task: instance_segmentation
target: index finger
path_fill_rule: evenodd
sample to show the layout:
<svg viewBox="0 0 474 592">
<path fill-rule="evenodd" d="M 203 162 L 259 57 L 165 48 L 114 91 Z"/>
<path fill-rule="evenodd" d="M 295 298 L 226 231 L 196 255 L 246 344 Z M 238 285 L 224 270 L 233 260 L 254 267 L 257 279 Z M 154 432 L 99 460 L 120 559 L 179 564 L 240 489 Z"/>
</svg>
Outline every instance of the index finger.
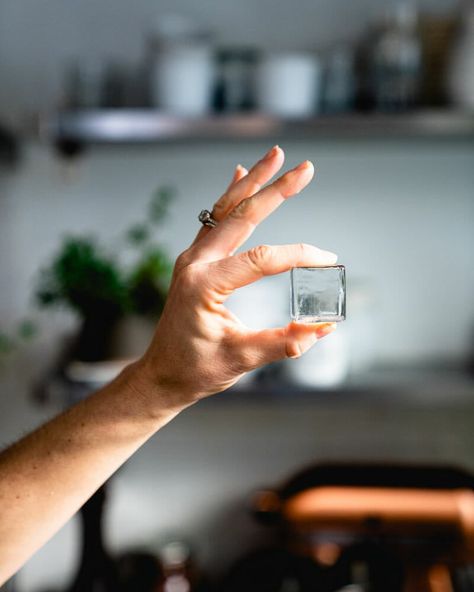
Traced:
<svg viewBox="0 0 474 592">
<path fill-rule="evenodd" d="M 337 260 L 337 255 L 331 252 L 320 249 L 312 245 L 301 243 L 300 244 L 278 245 L 261 245 L 239 254 L 209 264 L 209 276 L 212 280 L 213 287 L 226 296 L 236 289 L 252 283 L 265 276 L 278 274 L 289 270 L 294 267 L 321 267 L 334 265 Z"/>
</svg>

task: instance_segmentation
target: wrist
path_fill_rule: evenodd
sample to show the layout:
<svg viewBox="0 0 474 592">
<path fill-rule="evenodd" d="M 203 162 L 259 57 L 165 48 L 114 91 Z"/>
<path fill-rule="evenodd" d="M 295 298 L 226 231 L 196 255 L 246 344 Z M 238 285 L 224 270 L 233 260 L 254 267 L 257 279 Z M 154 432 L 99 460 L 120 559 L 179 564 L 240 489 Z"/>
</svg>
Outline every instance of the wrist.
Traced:
<svg viewBox="0 0 474 592">
<path fill-rule="evenodd" d="M 140 407 L 144 415 L 154 418 L 160 421 L 164 419 L 170 419 L 192 404 L 195 401 L 184 401 L 182 396 L 169 387 L 158 380 L 149 369 L 145 359 L 142 358 L 126 367 L 118 379 L 122 380 L 127 393 L 134 404 Z"/>
</svg>

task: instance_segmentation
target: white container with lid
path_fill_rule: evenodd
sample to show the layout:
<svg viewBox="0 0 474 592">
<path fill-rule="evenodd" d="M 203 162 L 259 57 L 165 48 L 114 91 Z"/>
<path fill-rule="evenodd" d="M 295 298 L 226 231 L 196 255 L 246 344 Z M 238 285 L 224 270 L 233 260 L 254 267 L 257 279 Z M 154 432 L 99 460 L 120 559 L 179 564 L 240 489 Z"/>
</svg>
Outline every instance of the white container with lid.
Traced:
<svg viewBox="0 0 474 592">
<path fill-rule="evenodd" d="M 257 108 L 261 111 L 269 114 L 286 117 L 307 117 L 317 112 L 320 98 L 320 78 L 321 70 L 319 61 L 316 55 L 311 53 L 283 52 L 285 53 L 270 53 L 262 57 L 257 65 L 255 79 Z"/>
<path fill-rule="evenodd" d="M 176 17 L 169 17 L 161 20 L 155 28 L 154 37 L 156 49 L 156 55 L 152 78 L 152 98 L 154 106 L 173 115 L 195 117 L 203 116 L 210 113 L 216 73 L 214 54 L 210 33 L 197 28 L 187 20 Z"/>
</svg>

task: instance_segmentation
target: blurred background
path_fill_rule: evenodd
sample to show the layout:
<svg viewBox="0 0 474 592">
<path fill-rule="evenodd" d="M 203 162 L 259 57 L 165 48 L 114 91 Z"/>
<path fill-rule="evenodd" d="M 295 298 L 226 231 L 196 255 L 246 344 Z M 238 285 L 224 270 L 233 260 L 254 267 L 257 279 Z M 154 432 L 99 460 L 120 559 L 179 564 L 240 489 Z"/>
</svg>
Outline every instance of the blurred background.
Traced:
<svg viewBox="0 0 474 592">
<path fill-rule="evenodd" d="M 287 152 L 286 168 L 308 158 L 315 163 L 316 179 L 297 199 L 289 201 L 259 227 L 248 244 L 308 242 L 336 252 L 347 270 L 347 321 L 304 357 L 250 374 L 237 388 L 185 412 L 142 448 L 109 482 L 105 507 L 98 503 L 90 536 L 105 543 L 84 551 L 80 521 L 75 517 L 21 570 L 9 587 L 20 592 L 93 589 L 77 583 L 89 552 L 105 567 L 112 557 L 127 572 L 157 556 L 177 578 L 163 590 L 195 590 L 194 577 L 183 575 L 191 551 L 202 582 L 219 582 L 242 555 L 276 540 L 273 532 L 258 524 L 249 509 L 251 494 L 261 487 L 275 487 L 306 465 L 324 461 L 422 463 L 474 469 L 474 7 L 473 1 L 321 0 L 280 3 L 268 1 L 112 0 L 3 0 L 0 4 L 0 430 L 2 443 L 9 443 L 115 375 L 123 361 L 140 354 L 162 309 L 171 263 L 198 231 L 198 211 L 211 206 L 230 180 L 237 162 L 249 167 L 276 142 Z M 228 304 L 252 328 L 285 324 L 289 317 L 289 275 L 284 274 L 238 292 Z M 267 590 L 303 591 L 291 578 Z M 359 573 L 359 590 L 367 590 Z"/>
</svg>

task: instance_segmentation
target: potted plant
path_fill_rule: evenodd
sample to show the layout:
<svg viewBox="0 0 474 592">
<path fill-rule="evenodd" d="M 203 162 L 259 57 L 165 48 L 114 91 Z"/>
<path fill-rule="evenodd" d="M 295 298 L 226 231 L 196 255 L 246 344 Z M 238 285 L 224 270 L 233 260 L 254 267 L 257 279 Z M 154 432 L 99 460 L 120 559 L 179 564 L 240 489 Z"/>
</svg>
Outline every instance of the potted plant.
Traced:
<svg viewBox="0 0 474 592">
<path fill-rule="evenodd" d="M 119 245 L 113 252 L 102 245 L 95 238 L 86 236 L 71 236 L 65 237 L 60 248 L 49 265 L 41 271 L 35 295 L 37 303 L 43 308 L 61 307 L 74 311 L 80 322 L 80 329 L 71 355 L 74 359 L 86 362 L 93 362 L 113 358 L 125 358 L 140 354 L 151 335 L 155 323 L 163 309 L 172 268 L 170 260 L 163 249 L 154 239 L 155 230 L 165 219 L 173 193 L 169 188 L 161 188 L 153 196 L 146 220 L 127 229 Z M 125 254 L 131 262 L 124 263 Z"/>
</svg>

